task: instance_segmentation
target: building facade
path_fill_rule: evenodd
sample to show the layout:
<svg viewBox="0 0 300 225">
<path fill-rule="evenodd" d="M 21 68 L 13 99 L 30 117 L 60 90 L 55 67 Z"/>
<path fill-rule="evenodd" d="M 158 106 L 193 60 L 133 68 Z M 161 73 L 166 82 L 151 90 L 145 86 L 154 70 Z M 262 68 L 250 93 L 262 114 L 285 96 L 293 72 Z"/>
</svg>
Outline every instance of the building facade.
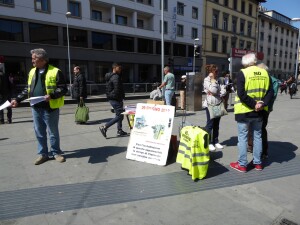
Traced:
<svg viewBox="0 0 300 225">
<path fill-rule="evenodd" d="M 270 73 L 274 75 L 280 79 L 287 79 L 290 74 L 294 76 L 297 57 L 298 43 L 297 45 L 298 37 L 298 30 L 295 26 L 294 28 L 291 18 L 283 15 L 273 10 L 269 11 L 261 7 L 259 14 L 259 24 L 258 47 L 258 51 L 263 52 L 265 56 L 263 62 L 270 68 Z"/>
<path fill-rule="evenodd" d="M 43 48 L 48 52 L 51 64 L 59 67 L 69 80 L 68 47 L 67 33 L 69 33 L 70 59 L 72 67 L 79 64 L 88 79 L 97 83 L 103 83 L 105 74 L 111 70 L 111 63 L 116 62 L 122 63 L 124 82 L 148 82 L 161 81 L 161 2 L 157 0 L 74 0 L 6 0 L 0 2 L 0 55 L 4 56 L 6 73 L 13 73 L 20 84 L 25 83 L 28 72 L 32 66 L 30 50 L 36 48 Z M 179 77 L 186 72 L 192 71 L 193 67 L 191 63 L 194 55 L 194 39 L 201 37 L 202 19 L 201 14 L 203 5 L 201 1 L 189 0 L 174 1 L 168 0 L 163 0 L 164 6 L 164 56 L 165 65 L 170 63 L 175 74 Z M 199 71 L 201 62 L 197 57 L 195 69 Z"/>
<path fill-rule="evenodd" d="M 266 2 L 263 0 L 204 0 L 203 13 L 203 21 L 202 52 L 203 64 L 214 64 L 218 65 L 220 71 L 224 71 L 229 70 L 229 59 L 232 48 L 243 49 L 256 51 L 257 26 L 258 10 L 258 6 L 260 2 Z M 201 72 L 205 74 L 205 68 L 203 67 Z"/>
</svg>

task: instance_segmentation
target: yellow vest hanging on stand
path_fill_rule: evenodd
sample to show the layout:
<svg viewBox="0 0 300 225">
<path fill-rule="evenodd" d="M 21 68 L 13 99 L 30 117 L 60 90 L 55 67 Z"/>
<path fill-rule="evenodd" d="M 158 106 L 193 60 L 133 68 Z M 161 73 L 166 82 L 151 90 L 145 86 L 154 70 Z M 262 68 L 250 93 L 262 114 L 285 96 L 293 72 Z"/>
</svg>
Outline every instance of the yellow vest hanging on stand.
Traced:
<svg viewBox="0 0 300 225">
<path fill-rule="evenodd" d="M 207 132 L 200 128 L 191 126 L 186 126 L 181 129 L 180 136 L 180 142 L 176 162 L 181 164 L 183 169 L 187 169 L 193 180 L 198 179 L 202 179 L 206 176 L 208 168 L 210 158 L 208 145 L 209 141 L 209 136 Z"/>
</svg>

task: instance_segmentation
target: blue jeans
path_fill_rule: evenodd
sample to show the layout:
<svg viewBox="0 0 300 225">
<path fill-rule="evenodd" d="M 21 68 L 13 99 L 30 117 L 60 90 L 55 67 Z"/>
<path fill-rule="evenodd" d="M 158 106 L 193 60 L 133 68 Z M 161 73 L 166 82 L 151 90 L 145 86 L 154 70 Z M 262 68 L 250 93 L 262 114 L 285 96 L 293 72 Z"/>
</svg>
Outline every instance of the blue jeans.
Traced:
<svg viewBox="0 0 300 225">
<path fill-rule="evenodd" d="M 171 105 L 172 102 L 172 98 L 174 94 L 174 90 L 167 90 L 166 88 L 165 93 L 165 97 L 166 105 Z"/>
<path fill-rule="evenodd" d="M 242 166 L 247 166 L 248 163 L 247 158 L 248 134 L 248 129 L 249 125 L 252 127 L 253 131 L 253 163 L 256 164 L 261 164 L 262 143 L 261 132 L 262 134 L 262 118 L 247 118 L 242 122 L 238 122 L 238 141 L 239 157 L 238 161 L 241 167 Z"/>
<path fill-rule="evenodd" d="M 34 128 L 36 136 L 38 143 L 38 153 L 39 155 L 48 156 L 52 156 L 63 153 L 60 148 L 60 140 L 58 127 L 59 117 L 59 109 L 58 109 L 51 111 L 48 110 L 43 108 L 32 107 L 32 111 L 34 124 Z M 50 153 L 48 153 L 47 138 L 47 131 L 48 131 L 51 149 L 50 148 Z"/>
<path fill-rule="evenodd" d="M 117 128 L 118 130 L 122 130 L 122 123 L 124 116 L 124 115 L 120 113 L 124 112 L 123 101 L 120 102 L 115 100 L 109 100 L 109 101 L 115 112 L 115 118 L 114 118 L 105 124 L 105 127 L 108 128 L 114 124 L 117 123 Z"/>
<path fill-rule="evenodd" d="M 219 143 L 219 138 L 218 140 L 219 134 L 219 126 L 221 117 L 217 118 L 210 119 L 210 116 L 208 108 L 205 108 L 207 118 L 207 122 L 205 128 L 208 133 L 209 133 L 210 137 L 210 144 L 216 145 L 215 144 Z"/>
</svg>

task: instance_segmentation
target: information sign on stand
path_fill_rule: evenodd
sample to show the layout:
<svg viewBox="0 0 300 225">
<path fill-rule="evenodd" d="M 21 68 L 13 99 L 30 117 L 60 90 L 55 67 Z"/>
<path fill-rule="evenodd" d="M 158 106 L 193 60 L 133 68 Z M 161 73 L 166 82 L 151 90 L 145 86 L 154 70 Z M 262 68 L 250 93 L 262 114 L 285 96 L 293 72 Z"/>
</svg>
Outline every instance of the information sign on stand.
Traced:
<svg viewBox="0 0 300 225">
<path fill-rule="evenodd" d="M 136 111 L 133 128 L 131 132 L 127 150 L 126 158 L 128 159 L 154 164 L 164 166 L 167 162 L 168 153 L 170 140 L 172 132 L 174 116 L 175 109 L 174 106 L 137 103 Z"/>
</svg>

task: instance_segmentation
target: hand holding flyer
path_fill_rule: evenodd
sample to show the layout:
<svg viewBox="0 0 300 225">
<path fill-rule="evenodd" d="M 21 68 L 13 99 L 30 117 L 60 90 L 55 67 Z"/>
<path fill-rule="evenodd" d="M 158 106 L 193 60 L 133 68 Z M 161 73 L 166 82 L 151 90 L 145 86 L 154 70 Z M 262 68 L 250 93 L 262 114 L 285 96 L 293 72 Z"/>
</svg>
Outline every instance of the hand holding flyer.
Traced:
<svg viewBox="0 0 300 225">
<path fill-rule="evenodd" d="M 0 106 L 0 110 L 2 110 L 6 108 L 11 106 L 11 103 L 7 100 L 5 103 Z"/>
<path fill-rule="evenodd" d="M 32 97 L 28 99 L 30 102 L 30 106 L 32 106 L 40 102 L 45 101 L 45 96 L 38 96 L 36 97 Z"/>
</svg>

